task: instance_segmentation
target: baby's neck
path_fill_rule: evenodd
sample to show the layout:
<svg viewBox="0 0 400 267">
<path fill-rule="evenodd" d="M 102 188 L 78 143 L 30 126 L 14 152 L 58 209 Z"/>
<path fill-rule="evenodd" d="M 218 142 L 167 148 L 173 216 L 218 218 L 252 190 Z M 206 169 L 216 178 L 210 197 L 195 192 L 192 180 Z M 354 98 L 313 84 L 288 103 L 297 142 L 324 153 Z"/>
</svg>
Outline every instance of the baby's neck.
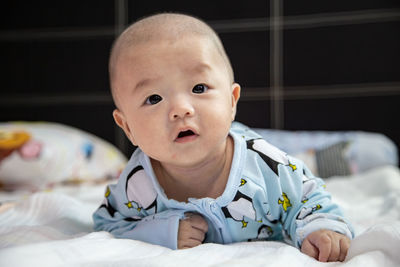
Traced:
<svg viewBox="0 0 400 267">
<path fill-rule="evenodd" d="M 229 135 L 225 147 L 221 152 L 217 153 L 215 157 L 207 160 L 195 166 L 189 167 L 180 167 L 168 165 L 152 160 L 153 169 L 161 186 L 168 197 L 178 201 L 187 202 L 188 198 L 203 198 L 207 197 L 212 198 L 216 198 L 223 194 L 229 176 L 231 164 L 233 156 L 233 150 L 234 146 L 232 138 Z"/>
</svg>

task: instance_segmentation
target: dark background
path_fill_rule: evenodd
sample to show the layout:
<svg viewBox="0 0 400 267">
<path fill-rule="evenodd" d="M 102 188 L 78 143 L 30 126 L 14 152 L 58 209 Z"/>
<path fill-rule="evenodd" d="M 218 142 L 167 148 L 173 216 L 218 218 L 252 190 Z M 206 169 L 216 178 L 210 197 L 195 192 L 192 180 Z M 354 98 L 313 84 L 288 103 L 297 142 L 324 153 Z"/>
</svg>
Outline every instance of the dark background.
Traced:
<svg viewBox="0 0 400 267">
<path fill-rule="evenodd" d="M 143 1 L 133 0 L 95 1 L 71 0 L 67 1 L 3 1 L 0 13 L 1 92 L 0 97 L 0 121 L 20 120 L 31 121 L 52 121 L 71 125 L 95 134 L 115 144 L 128 154 L 133 149 L 114 124 L 111 113 L 114 107 L 109 91 L 107 64 L 111 44 L 114 39 L 127 25 L 141 17 L 163 11 L 174 11 L 195 15 L 205 20 L 219 33 L 234 68 L 236 81 L 242 85 L 242 95 L 238 109 L 237 120 L 254 127 L 272 128 L 294 130 L 360 130 L 384 133 L 400 146 L 400 35 L 400 6 L 398 0 L 308 1 L 283 0 L 209 1 Z"/>
</svg>

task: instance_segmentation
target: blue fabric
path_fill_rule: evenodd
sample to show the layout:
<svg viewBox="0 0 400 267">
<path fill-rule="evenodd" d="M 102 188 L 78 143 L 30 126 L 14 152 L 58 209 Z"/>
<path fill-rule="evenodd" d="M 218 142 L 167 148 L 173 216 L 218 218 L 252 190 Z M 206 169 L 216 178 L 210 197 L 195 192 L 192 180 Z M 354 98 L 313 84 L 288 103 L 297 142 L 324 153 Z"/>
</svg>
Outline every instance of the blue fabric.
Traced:
<svg viewBox="0 0 400 267">
<path fill-rule="evenodd" d="M 321 150 L 344 141 L 348 143 L 348 147 L 346 152 L 343 156 L 352 168 L 352 173 L 360 173 L 374 168 L 380 166 L 391 165 L 398 166 L 399 163 L 398 150 L 395 143 L 389 138 L 381 133 L 377 133 L 357 131 L 294 131 L 265 129 L 253 129 L 271 144 L 278 147 L 291 155 L 307 152 L 311 149 L 316 151 Z"/>
<path fill-rule="evenodd" d="M 329 229 L 353 237 L 353 231 L 336 204 L 332 203 L 330 195 L 325 189 L 323 181 L 312 174 L 302 162 L 290 156 L 263 140 L 259 135 L 242 124 L 233 123 L 230 133 L 234 140 L 234 154 L 229 178 L 224 193 L 218 198 L 191 199 L 186 203 L 167 198 L 155 177 L 149 158 L 139 149 L 135 151 L 120 177 L 118 183 L 107 187 L 104 202 L 93 216 L 96 230 L 105 230 L 120 238 L 131 238 L 176 249 L 179 220 L 184 218 L 184 212 L 195 212 L 201 214 L 207 220 L 209 227 L 205 241 L 224 244 L 243 241 L 266 240 L 291 240 L 293 245 L 300 247 L 303 240 L 308 234 L 319 229 Z"/>
</svg>

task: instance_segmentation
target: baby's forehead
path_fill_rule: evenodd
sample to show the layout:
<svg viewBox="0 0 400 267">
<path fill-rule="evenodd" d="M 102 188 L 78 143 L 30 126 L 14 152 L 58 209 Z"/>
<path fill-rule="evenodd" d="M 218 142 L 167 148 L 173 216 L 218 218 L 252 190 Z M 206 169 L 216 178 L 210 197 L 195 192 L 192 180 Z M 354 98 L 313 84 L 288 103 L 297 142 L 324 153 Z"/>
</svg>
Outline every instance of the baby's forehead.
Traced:
<svg viewBox="0 0 400 267">
<path fill-rule="evenodd" d="M 138 39 L 132 42 L 128 42 L 122 47 L 121 52 L 130 54 L 144 49 L 151 48 L 163 47 L 168 46 L 175 47 L 173 46 L 185 45 L 189 41 L 195 41 L 198 46 L 206 47 L 213 50 L 218 51 L 217 46 L 211 37 L 206 35 L 201 35 L 194 33 L 187 32 L 187 33 L 179 35 L 181 36 L 172 35 L 168 35 L 162 34 L 153 36 L 152 38 L 148 37 L 142 39 Z"/>
<path fill-rule="evenodd" d="M 203 61 L 211 64 L 222 59 L 222 62 L 225 62 L 215 42 L 208 36 L 187 32 L 179 37 L 167 35 L 159 35 L 153 38 L 137 39 L 133 42 L 126 43 L 125 47 L 121 47 L 118 58 L 114 62 L 114 67 L 119 69 L 124 68 L 138 69 L 134 67 L 139 65 L 143 67 L 148 65 L 158 58 L 168 60 L 173 60 L 178 56 L 177 60 L 183 59 L 189 64 Z"/>
<path fill-rule="evenodd" d="M 144 31 L 133 32 L 128 36 L 121 43 L 121 48 L 125 48 L 129 51 L 141 46 L 156 46 L 159 44 L 163 44 L 167 43 L 172 44 L 178 44 L 184 40 L 195 39 L 203 39 L 206 43 L 211 41 L 215 46 L 216 49 L 217 47 L 214 36 L 211 34 L 207 34 L 203 32 L 192 31 L 188 30 L 176 31 L 172 29 L 164 30 L 162 28 L 156 29 Z"/>
<path fill-rule="evenodd" d="M 216 50 L 223 59 L 228 70 L 230 78 L 233 82 L 233 71 L 221 41 L 218 36 L 212 28 L 204 22 L 196 18 L 179 14 L 162 14 L 149 17 L 134 23 L 123 32 L 115 42 L 111 52 L 109 66 L 111 86 L 113 86 L 117 65 L 119 66 L 120 59 L 125 57 L 142 45 L 149 45 L 166 40 L 172 42 L 177 42 L 191 36 L 200 36 L 212 42 L 206 41 L 210 48 Z"/>
<path fill-rule="evenodd" d="M 182 38 L 155 40 L 155 39 L 144 42 L 133 44 L 125 48 L 121 54 L 117 63 L 117 67 L 120 71 L 124 69 L 137 75 L 141 73 L 153 72 L 155 67 L 165 68 L 172 68 L 171 64 L 174 66 L 182 66 L 187 72 L 204 73 L 211 70 L 211 66 L 218 68 L 225 63 L 216 46 L 212 41 L 202 36 L 192 35 L 188 35 Z"/>
</svg>

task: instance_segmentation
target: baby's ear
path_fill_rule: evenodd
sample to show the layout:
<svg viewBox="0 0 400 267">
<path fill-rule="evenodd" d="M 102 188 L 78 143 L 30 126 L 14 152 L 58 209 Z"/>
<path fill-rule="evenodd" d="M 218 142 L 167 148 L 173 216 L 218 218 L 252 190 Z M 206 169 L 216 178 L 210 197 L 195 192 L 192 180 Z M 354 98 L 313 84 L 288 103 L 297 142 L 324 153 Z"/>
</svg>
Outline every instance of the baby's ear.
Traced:
<svg viewBox="0 0 400 267">
<path fill-rule="evenodd" d="M 239 102 L 241 88 L 239 84 L 237 83 L 233 83 L 232 86 L 232 122 L 235 118 L 237 106 L 238 100 Z"/>
<path fill-rule="evenodd" d="M 115 122 L 124 132 L 127 137 L 132 143 L 132 144 L 136 146 L 136 144 L 133 135 L 129 126 L 124 115 L 120 110 L 116 109 L 113 112 L 113 117 Z"/>
</svg>

